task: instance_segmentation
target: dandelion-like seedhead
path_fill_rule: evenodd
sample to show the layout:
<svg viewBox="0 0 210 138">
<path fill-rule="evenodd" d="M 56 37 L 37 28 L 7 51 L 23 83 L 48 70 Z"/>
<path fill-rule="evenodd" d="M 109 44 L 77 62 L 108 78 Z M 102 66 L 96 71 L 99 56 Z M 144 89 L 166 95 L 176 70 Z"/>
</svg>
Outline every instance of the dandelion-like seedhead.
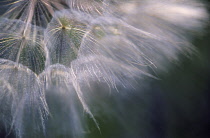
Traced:
<svg viewBox="0 0 210 138">
<path fill-rule="evenodd" d="M 7 134 L 14 133 L 16 137 L 86 137 L 88 130 L 88 119 L 83 116 L 83 110 L 90 117 L 100 132 L 100 125 L 95 117 L 100 117 L 102 111 L 106 116 L 112 116 L 125 126 L 133 123 L 130 122 L 123 122 L 123 118 L 131 117 L 127 115 L 120 114 L 126 110 L 123 103 L 129 99 L 129 91 L 139 85 L 142 80 L 147 77 L 156 78 L 151 71 L 157 72 L 167 70 L 167 64 L 178 60 L 178 54 L 191 55 L 195 50 L 190 41 L 193 32 L 199 33 L 208 17 L 203 4 L 197 1 L 182 0 L 178 1 L 172 0 L 136 0 L 132 1 L 110 0 L 14 0 L 6 2 L 8 9 L 2 15 L 0 19 L 0 99 L 1 104 L 0 125 L 6 130 Z M 114 101 L 114 107 L 110 105 L 109 101 Z"/>
<path fill-rule="evenodd" d="M 10 20 L 3 18 L 1 20 L 1 30 L 0 36 L 1 40 L 0 44 L 1 46 L 1 50 L 0 57 L 6 59 L 19 63 L 20 63 L 26 66 L 32 70 L 36 73 L 40 73 L 44 68 L 45 60 L 45 55 L 43 39 L 43 29 L 39 27 L 31 25 L 28 25 L 25 23 L 21 21 L 17 20 Z M 25 31 L 25 26 L 27 26 L 27 30 Z"/>
<path fill-rule="evenodd" d="M 51 60 L 51 64 L 61 63 L 69 66 L 72 60 L 74 60 L 77 56 L 80 45 L 83 37 L 86 31 L 87 26 L 91 17 L 85 14 L 75 12 L 71 12 L 66 10 L 64 10 L 60 12 L 57 12 L 54 16 L 46 29 L 45 34 L 46 45 L 49 51 L 49 55 Z M 89 18 L 89 19 L 86 18 L 90 17 Z"/>
</svg>

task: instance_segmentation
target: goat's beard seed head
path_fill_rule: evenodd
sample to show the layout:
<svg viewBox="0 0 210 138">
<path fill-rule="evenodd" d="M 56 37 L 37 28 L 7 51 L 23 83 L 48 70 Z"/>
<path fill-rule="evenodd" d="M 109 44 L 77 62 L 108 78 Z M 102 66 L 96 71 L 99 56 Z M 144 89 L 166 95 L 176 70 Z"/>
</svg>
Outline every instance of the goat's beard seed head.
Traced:
<svg viewBox="0 0 210 138">
<path fill-rule="evenodd" d="M 49 51 L 49 55 L 50 63 L 48 64 L 53 64 L 60 63 L 69 66 L 71 62 L 72 61 L 76 58 L 77 58 L 78 51 L 82 41 L 83 37 L 86 32 L 88 26 L 92 17 L 84 13 L 73 11 L 64 10 L 56 12 L 51 21 L 48 25 L 45 31 L 45 40 L 47 48 Z"/>
<path fill-rule="evenodd" d="M 44 68 L 45 60 L 45 53 L 43 39 L 43 28 L 32 25 L 16 19 L 13 19 L 1 18 L 0 23 L 0 30 L 1 28 L 0 39 L 1 39 L 0 46 L 1 48 L 0 57 L 6 59 L 23 64 L 36 73 L 40 73 Z M 27 27 L 27 30 L 24 29 Z"/>
<path fill-rule="evenodd" d="M 0 102 L 4 102 L 5 106 L 0 106 L 2 110 L 0 122 L 8 133 L 14 132 L 17 137 L 34 137 L 39 136 L 56 137 L 60 136 L 71 137 L 84 137 L 88 132 L 88 119 L 83 116 L 83 109 L 93 121 L 100 132 L 100 125 L 95 117 L 99 118 L 104 115 L 116 119 L 125 131 L 121 133 L 129 134 L 127 126 L 138 120 L 138 114 L 127 115 L 126 110 L 129 105 L 125 103 L 130 101 L 129 97 L 136 96 L 135 98 L 143 96 L 138 87 L 145 87 L 149 84 L 142 82 L 147 78 L 159 79 L 154 74 L 160 71 L 166 71 L 171 62 L 178 61 L 179 54 L 189 56 L 196 51 L 190 42 L 194 34 L 199 34 L 205 25 L 208 18 L 207 12 L 203 4 L 194 0 L 136 0 L 132 1 L 118 0 L 15 0 L 8 2 L 9 8 L 0 19 Z M 132 109 L 138 109 L 137 104 Z M 121 115 L 123 111 L 126 115 Z M 32 125 L 28 122 L 32 121 Z M 133 128 L 135 132 L 137 128 Z"/>
</svg>

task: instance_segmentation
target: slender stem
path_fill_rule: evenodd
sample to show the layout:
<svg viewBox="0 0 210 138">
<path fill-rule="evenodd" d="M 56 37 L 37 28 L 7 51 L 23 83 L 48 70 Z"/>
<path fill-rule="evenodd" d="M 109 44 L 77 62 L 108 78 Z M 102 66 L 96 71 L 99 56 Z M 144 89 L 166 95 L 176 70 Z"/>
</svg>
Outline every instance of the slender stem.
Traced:
<svg viewBox="0 0 210 138">
<path fill-rule="evenodd" d="M 23 36 L 26 36 L 26 32 L 28 29 L 29 25 L 31 22 L 34 14 L 35 8 L 37 1 L 38 0 L 31 0 L 30 4 L 28 8 L 29 8 L 29 14 L 27 15 L 26 26 L 24 29 L 23 34 Z"/>
<path fill-rule="evenodd" d="M 18 51 L 17 57 L 16 58 L 16 62 L 19 63 L 20 56 L 22 49 L 23 49 L 26 42 L 26 39 L 24 37 L 21 42 L 20 47 Z"/>
</svg>

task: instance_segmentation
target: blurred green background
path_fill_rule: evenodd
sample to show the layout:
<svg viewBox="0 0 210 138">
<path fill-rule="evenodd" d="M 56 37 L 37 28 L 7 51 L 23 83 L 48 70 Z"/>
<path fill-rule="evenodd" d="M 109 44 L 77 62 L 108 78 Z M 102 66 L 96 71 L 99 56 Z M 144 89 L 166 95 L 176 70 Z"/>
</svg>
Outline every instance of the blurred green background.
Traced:
<svg viewBox="0 0 210 138">
<path fill-rule="evenodd" d="M 210 138 L 210 21 L 208 21 L 207 26 L 204 30 L 203 34 L 194 38 L 193 44 L 197 49 L 198 53 L 189 58 L 182 55 L 180 55 L 180 62 L 171 65 L 168 71 L 158 75 L 161 80 L 148 79 L 149 85 L 145 88 L 143 93 L 140 98 L 133 97 L 132 102 L 128 102 L 129 104 L 125 114 L 131 114 L 130 118 L 127 118 L 129 123 L 133 118 L 137 124 L 133 125 L 127 124 L 127 130 L 123 130 L 123 127 L 115 119 L 107 121 L 106 119 L 99 119 L 99 124 L 101 124 L 101 128 L 102 134 L 98 133 L 97 130 L 89 135 L 89 138 L 119 138 L 123 137 L 134 138 Z M 206 1 L 206 6 L 210 12 L 210 1 Z M 138 114 L 139 118 L 135 120 L 135 115 L 132 114 Z M 130 131 L 127 136 L 125 131 Z M 142 94 L 142 91 L 138 92 Z"/>
</svg>

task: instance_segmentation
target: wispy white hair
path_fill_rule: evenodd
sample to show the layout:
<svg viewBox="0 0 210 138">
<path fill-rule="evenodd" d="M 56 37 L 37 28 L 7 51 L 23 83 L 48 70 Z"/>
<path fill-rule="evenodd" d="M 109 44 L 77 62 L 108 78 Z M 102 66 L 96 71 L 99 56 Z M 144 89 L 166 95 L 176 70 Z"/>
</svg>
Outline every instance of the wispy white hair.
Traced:
<svg viewBox="0 0 210 138">
<path fill-rule="evenodd" d="M 89 130 L 88 125 L 88 119 L 83 116 L 83 109 L 92 120 L 99 132 L 100 130 L 100 125 L 96 119 L 104 115 L 116 119 L 125 131 L 123 131 L 124 137 L 128 137 L 129 134 L 136 136 L 138 132 L 135 122 L 138 118 L 136 114 L 129 114 L 125 111 L 131 104 L 135 110 L 139 109 L 138 104 L 133 103 L 130 97 L 141 99 L 141 91 L 137 89 L 140 85 L 143 87 L 148 84 L 142 82 L 147 78 L 153 78 L 158 79 L 155 73 L 161 71 L 166 71 L 171 62 L 178 61 L 179 53 L 188 56 L 196 51 L 190 42 L 193 35 L 201 32 L 208 18 L 207 12 L 204 4 L 195 0 L 114 0 L 55 0 L 51 1 L 47 0 L 15 0 L 10 3 L 11 6 L 0 20 L 0 59 L 0 101 L 6 104 L 0 106 L 2 112 L 0 115 L 0 122 L 8 133 L 13 132 L 19 137 L 85 137 Z M 132 131 L 128 126 L 132 125 Z M 125 104 L 128 100 L 130 104 Z M 136 97 L 132 97 L 133 93 Z"/>
</svg>

